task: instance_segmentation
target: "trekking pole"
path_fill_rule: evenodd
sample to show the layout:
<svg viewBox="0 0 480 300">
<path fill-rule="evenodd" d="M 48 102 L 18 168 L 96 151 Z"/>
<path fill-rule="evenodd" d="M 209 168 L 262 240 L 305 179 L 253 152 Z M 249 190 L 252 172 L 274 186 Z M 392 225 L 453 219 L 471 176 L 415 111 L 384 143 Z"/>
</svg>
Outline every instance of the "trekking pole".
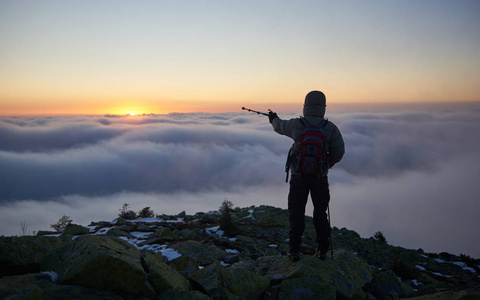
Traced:
<svg viewBox="0 0 480 300">
<path fill-rule="evenodd" d="M 328 214 L 328 218 L 330 230 L 330 240 L 331 252 L 332 260 L 334 259 L 333 252 L 333 244 L 332 235 L 331 220 L 331 216 L 329 207 L 329 203 L 327 206 Z"/>
<path fill-rule="evenodd" d="M 253 113 L 261 114 L 266 116 L 270 116 L 269 115 L 268 113 L 265 113 L 257 111 L 243 107 L 242 106 L 242 110 L 246 110 L 250 112 L 255 112 Z M 271 111 L 270 108 L 269 111 Z"/>
</svg>

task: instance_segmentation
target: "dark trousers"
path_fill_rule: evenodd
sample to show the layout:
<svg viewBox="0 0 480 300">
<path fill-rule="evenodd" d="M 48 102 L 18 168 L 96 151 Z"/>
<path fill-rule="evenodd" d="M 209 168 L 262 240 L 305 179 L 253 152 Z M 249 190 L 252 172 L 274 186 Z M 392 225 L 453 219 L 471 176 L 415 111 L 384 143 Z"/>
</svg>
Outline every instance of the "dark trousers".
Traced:
<svg viewBox="0 0 480 300">
<path fill-rule="evenodd" d="M 317 234 L 316 239 L 318 245 L 318 249 L 322 251 L 327 251 L 330 245 L 329 237 L 330 235 L 330 227 L 326 213 L 330 199 L 328 177 L 324 176 L 308 178 L 292 175 L 290 182 L 290 189 L 288 197 L 288 207 L 290 228 L 289 237 L 290 252 L 299 252 L 303 233 L 305 229 L 305 209 L 309 193 L 310 193 L 314 207 L 313 216 L 314 226 Z"/>
</svg>

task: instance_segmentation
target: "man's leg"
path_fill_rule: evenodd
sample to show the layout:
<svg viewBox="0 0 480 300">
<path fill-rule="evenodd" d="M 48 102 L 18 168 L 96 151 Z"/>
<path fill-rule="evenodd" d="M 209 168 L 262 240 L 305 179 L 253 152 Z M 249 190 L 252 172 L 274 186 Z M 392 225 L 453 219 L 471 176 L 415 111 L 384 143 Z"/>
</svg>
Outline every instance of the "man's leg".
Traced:
<svg viewBox="0 0 480 300">
<path fill-rule="evenodd" d="M 329 240 L 331 228 L 327 218 L 327 213 L 326 213 L 330 199 L 328 179 L 326 176 L 316 179 L 312 186 L 311 191 L 312 200 L 314 207 L 313 216 L 314 226 L 316 230 L 317 237 L 316 240 L 318 244 L 318 249 L 322 254 L 326 254 L 329 248 L 330 244 L 330 240 Z"/>
<path fill-rule="evenodd" d="M 299 176 L 292 175 L 290 182 L 290 189 L 288 197 L 288 207 L 290 228 L 289 237 L 289 244 L 291 253 L 295 252 L 299 252 L 303 234 L 305 227 L 305 208 L 307 201 L 309 192 L 309 188 L 306 180 Z"/>
</svg>

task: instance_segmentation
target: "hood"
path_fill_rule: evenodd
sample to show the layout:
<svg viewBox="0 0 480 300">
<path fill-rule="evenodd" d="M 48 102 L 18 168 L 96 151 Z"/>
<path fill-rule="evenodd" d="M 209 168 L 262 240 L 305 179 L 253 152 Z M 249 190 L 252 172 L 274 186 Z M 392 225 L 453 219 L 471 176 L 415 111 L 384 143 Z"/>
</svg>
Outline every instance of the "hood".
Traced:
<svg viewBox="0 0 480 300">
<path fill-rule="evenodd" d="M 322 92 L 318 91 L 311 91 L 306 95 L 305 100 L 303 112 L 304 117 L 305 116 L 317 116 L 323 118 L 325 114 L 326 104 L 326 98 L 324 94 Z"/>
</svg>

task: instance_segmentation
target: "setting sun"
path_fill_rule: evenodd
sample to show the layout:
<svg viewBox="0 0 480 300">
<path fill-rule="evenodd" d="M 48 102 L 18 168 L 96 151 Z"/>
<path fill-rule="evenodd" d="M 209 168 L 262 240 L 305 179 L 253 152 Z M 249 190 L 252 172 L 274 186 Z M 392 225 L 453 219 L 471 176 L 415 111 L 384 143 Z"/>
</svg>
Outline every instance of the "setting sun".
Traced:
<svg viewBox="0 0 480 300">
<path fill-rule="evenodd" d="M 135 116 L 135 112 L 130 112 L 129 115 L 131 116 Z"/>
</svg>

